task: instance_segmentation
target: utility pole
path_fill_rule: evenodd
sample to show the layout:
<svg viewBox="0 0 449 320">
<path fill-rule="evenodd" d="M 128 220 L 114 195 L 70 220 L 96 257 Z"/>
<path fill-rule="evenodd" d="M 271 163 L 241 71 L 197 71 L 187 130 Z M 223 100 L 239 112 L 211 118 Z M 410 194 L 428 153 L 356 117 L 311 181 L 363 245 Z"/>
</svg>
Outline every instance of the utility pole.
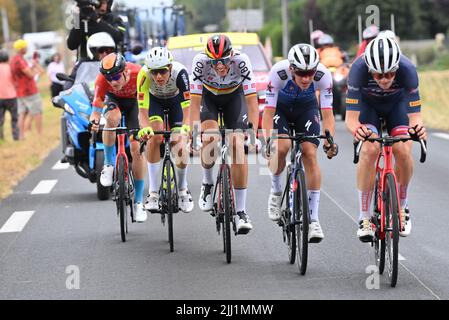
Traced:
<svg viewBox="0 0 449 320">
<path fill-rule="evenodd" d="M 283 42 L 282 46 L 283 48 L 283 52 L 282 52 L 284 57 L 287 57 L 288 52 L 290 44 L 289 36 L 288 21 L 288 0 L 281 0 L 282 2 L 282 12 L 283 32 Z"/>
<path fill-rule="evenodd" d="M 30 16 L 31 20 L 31 30 L 33 33 L 37 32 L 37 23 L 36 8 L 36 4 L 35 0 L 31 0 Z"/>
<path fill-rule="evenodd" d="M 7 13 L 6 9 L 3 7 L 1 9 L 2 23 L 3 37 L 3 41 L 6 43 L 8 43 L 10 41 L 9 26 L 8 20 Z"/>
</svg>

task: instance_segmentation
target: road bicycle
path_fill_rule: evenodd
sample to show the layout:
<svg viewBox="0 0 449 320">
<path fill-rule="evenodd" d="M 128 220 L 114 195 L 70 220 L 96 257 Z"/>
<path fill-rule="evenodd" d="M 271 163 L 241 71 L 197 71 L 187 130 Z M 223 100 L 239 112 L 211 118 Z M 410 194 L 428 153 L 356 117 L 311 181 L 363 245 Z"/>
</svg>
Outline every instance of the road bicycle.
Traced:
<svg viewBox="0 0 449 320">
<path fill-rule="evenodd" d="M 295 132 L 295 124 L 289 123 L 289 135 L 272 135 L 267 143 L 267 154 L 270 155 L 274 139 L 288 139 L 292 141 L 292 150 L 290 154 L 290 162 L 287 167 L 286 174 L 286 183 L 282 197 L 281 204 L 281 216 L 278 225 L 282 228 L 283 238 L 288 247 L 288 256 L 290 264 L 294 264 L 297 256 L 297 264 L 301 275 L 305 275 L 307 269 L 308 255 L 309 233 L 310 215 L 305 172 L 302 160 L 302 142 L 309 141 L 315 139 L 326 139 L 330 145 L 334 144 L 333 138 L 330 134 L 329 130 L 325 130 L 325 135 L 310 135 Z"/>
<path fill-rule="evenodd" d="M 376 170 L 373 207 L 374 214 L 371 220 L 375 230 L 373 242 L 371 243 L 374 249 L 376 264 L 379 269 L 379 274 L 383 274 L 385 266 L 387 266 L 387 272 L 391 287 L 395 287 L 397 283 L 398 273 L 399 239 L 399 233 L 403 228 L 400 217 L 400 210 L 398 188 L 393 162 L 393 144 L 400 142 L 415 141 L 420 143 L 421 147 L 421 153 L 420 162 L 424 163 L 426 159 L 427 149 L 426 141 L 420 139 L 415 135 L 408 137 L 394 137 L 384 134 L 385 130 L 385 123 L 381 120 L 381 136 L 377 138 L 366 138 L 364 141 L 354 142 L 354 163 L 358 163 L 361 149 L 364 142 L 367 141 L 372 143 L 377 142 L 380 144 L 380 152 L 376 161 Z"/>
</svg>

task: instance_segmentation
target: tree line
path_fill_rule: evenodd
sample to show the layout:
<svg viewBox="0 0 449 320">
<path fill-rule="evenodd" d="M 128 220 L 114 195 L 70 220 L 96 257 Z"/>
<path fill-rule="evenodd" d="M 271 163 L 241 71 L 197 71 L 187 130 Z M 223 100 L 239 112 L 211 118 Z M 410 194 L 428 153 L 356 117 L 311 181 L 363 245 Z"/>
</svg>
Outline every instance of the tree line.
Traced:
<svg viewBox="0 0 449 320">
<path fill-rule="evenodd" d="M 395 17 L 395 32 L 403 39 L 418 39 L 433 38 L 436 33 L 448 33 L 449 27 L 449 0 L 314 0 L 290 0 L 288 4 L 290 43 L 309 42 L 309 18 L 313 21 L 314 27 L 332 35 L 337 43 L 347 48 L 358 42 L 358 15 L 362 16 L 363 26 L 371 13 L 366 13 L 366 8 L 372 4 L 379 8 L 379 20 L 381 29 L 390 29 L 390 17 L 393 13 Z M 225 15 L 226 9 L 247 8 L 263 8 L 265 23 L 263 29 L 258 32 L 263 40 L 268 36 L 272 39 L 273 50 L 276 55 L 280 54 L 282 50 L 281 0 L 234 0 L 220 1 L 198 0 L 175 0 L 176 3 L 186 5 L 193 14 L 193 19 L 188 21 L 188 32 L 202 32 L 205 25 L 213 23 L 219 24 L 219 30 L 226 30 L 227 23 Z"/>
</svg>

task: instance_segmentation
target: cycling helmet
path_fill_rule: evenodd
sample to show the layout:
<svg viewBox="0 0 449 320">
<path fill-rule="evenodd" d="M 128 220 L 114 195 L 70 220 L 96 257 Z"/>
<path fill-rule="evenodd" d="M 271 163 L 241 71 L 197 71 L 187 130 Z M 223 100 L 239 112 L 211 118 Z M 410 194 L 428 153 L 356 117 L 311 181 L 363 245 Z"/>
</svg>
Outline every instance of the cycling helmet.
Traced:
<svg viewBox="0 0 449 320">
<path fill-rule="evenodd" d="M 167 66 L 172 64 L 173 58 L 172 54 L 170 52 L 167 48 L 163 47 L 155 47 L 151 49 L 150 49 L 147 54 L 145 58 L 145 64 L 150 70 L 153 69 L 160 69 Z"/>
<path fill-rule="evenodd" d="M 324 34 L 317 40 L 317 44 L 320 46 L 329 45 L 333 45 L 334 43 L 334 42 L 333 38 L 329 35 L 328 34 Z"/>
<path fill-rule="evenodd" d="M 7 62 L 9 59 L 9 55 L 7 51 L 5 49 L 1 49 L 0 52 L 0 63 Z"/>
<path fill-rule="evenodd" d="M 116 49 L 116 45 L 114 40 L 110 34 L 106 32 L 99 32 L 90 36 L 87 42 L 86 47 L 87 53 L 90 59 L 94 59 L 97 50 L 102 47 L 112 48 Z"/>
<path fill-rule="evenodd" d="M 105 57 L 101 60 L 100 67 L 100 72 L 104 75 L 110 76 L 123 72 L 126 66 L 126 61 L 123 55 L 119 53 L 111 53 Z"/>
<path fill-rule="evenodd" d="M 210 37 L 207 42 L 206 51 L 207 56 L 212 59 L 218 59 L 229 56 L 231 54 L 232 50 L 232 45 L 230 39 L 226 36 L 221 34 L 217 34 Z"/>
<path fill-rule="evenodd" d="M 378 26 L 374 25 L 371 25 L 364 29 L 362 36 L 364 40 L 365 40 L 369 39 L 374 38 L 379 34 L 379 30 Z"/>
<path fill-rule="evenodd" d="M 311 38 L 314 42 L 318 40 L 320 37 L 324 35 L 324 32 L 320 30 L 316 30 L 312 32 L 310 36 Z"/>
<path fill-rule="evenodd" d="M 396 41 L 383 35 L 379 35 L 372 41 L 367 45 L 364 56 L 366 64 L 371 72 L 379 73 L 383 73 L 392 72 L 396 71 L 399 65 L 401 55 L 401 51 Z"/>
<path fill-rule="evenodd" d="M 298 69 L 306 71 L 307 70 L 311 70 L 316 69 L 319 63 L 319 55 L 315 48 L 308 44 L 301 43 L 296 45 L 291 48 L 288 54 L 288 60 L 291 65 Z"/>
<path fill-rule="evenodd" d="M 396 39 L 396 35 L 393 31 L 389 30 L 384 30 L 382 31 L 378 34 L 388 38 L 395 40 Z"/>
</svg>

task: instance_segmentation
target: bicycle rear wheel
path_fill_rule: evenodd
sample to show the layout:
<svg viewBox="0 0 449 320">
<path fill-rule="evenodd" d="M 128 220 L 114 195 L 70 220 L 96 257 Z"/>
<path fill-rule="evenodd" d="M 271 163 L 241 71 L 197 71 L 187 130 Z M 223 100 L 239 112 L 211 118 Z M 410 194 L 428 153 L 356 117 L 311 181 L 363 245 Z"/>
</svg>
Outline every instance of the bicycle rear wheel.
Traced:
<svg viewBox="0 0 449 320">
<path fill-rule="evenodd" d="M 390 281 L 391 287 L 395 287 L 397 282 L 398 272 L 399 237 L 399 209 L 397 195 L 397 189 L 394 177 L 392 174 L 386 174 L 386 180 L 385 191 L 386 195 L 385 206 L 385 215 L 387 232 L 385 236 L 386 254 L 386 258 L 388 277 Z"/>
<path fill-rule="evenodd" d="M 221 182 L 222 202 L 224 218 L 223 221 L 223 233 L 224 233 L 223 237 L 227 263 L 231 262 L 232 255 L 231 246 L 231 225 L 232 221 L 231 220 L 232 214 L 231 209 L 230 180 L 230 173 L 229 168 L 226 164 L 223 168 Z"/>
<path fill-rule="evenodd" d="M 126 186 L 125 185 L 126 181 L 125 176 L 125 167 L 126 161 L 124 155 L 119 155 L 117 163 L 116 174 L 117 184 L 116 189 L 118 193 L 116 201 L 117 201 L 117 207 L 119 212 L 120 228 L 121 238 L 122 242 L 126 242 L 127 216 L 126 190 Z"/>
<path fill-rule="evenodd" d="M 307 269 L 308 253 L 308 245 L 309 241 L 308 237 L 310 220 L 309 217 L 309 209 L 306 183 L 305 179 L 305 175 L 303 170 L 298 170 L 296 173 L 296 181 L 297 185 L 294 191 L 294 210 L 293 214 L 295 214 L 297 223 L 295 227 L 296 231 L 297 249 L 298 260 L 297 261 L 299 270 L 301 275 L 305 275 Z"/>
</svg>

